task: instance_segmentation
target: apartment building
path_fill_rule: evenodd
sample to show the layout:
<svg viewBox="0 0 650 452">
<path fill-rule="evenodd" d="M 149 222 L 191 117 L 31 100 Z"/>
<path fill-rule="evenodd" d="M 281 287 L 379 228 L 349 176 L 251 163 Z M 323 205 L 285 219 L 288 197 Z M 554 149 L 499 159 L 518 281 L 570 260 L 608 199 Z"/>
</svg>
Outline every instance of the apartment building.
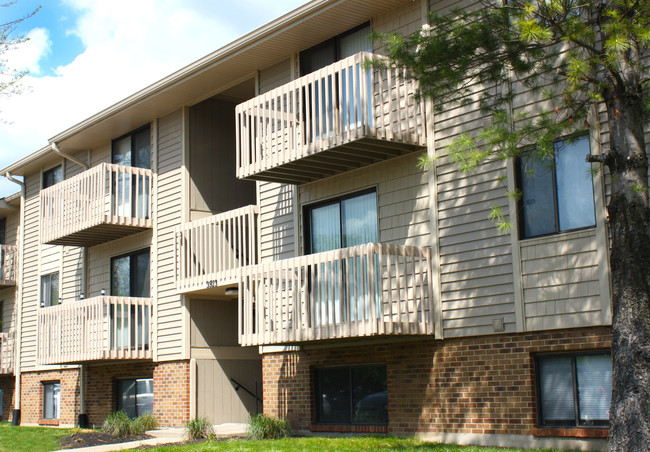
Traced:
<svg viewBox="0 0 650 452">
<path fill-rule="evenodd" d="M 581 163 L 588 152 L 597 153 L 608 136 L 594 134 L 566 143 L 555 166 L 539 178 L 528 177 L 533 159 L 488 162 L 472 174 L 460 174 L 445 156 L 445 148 L 460 132 L 478 130 L 487 119 L 473 103 L 434 113 L 431 103 L 414 99 L 415 86 L 394 71 L 368 69 L 363 62 L 379 51 L 369 39 L 370 31 L 417 33 L 431 10 L 442 12 L 461 2 L 416 0 L 314 0 L 51 138 L 48 145 L 2 170 L 2 175 L 24 177 L 20 196 L 8 197 L 0 207 L 18 275 L 1 290 L 3 346 L 13 366 L 0 365 L 4 419 L 46 425 L 100 424 L 108 413 L 121 408 L 132 416 L 151 411 L 163 425 L 180 426 L 190 418 L 207 415 L 215 424 L 242 422 L 255 411 L 288 418 L 295 430 L 318 432 L 367 432 L 415 435 L 434 440 L 505 445 L 600 448 L 606 440 L 611 379 L 610 330 L 611 321 L 604 178 Z M 514 231 L 501 234 L 487 216 L 495 204 L 511 211 Z M 422 151 L 438 157 L 434 169 L 422 170 L 415 165 Z M 505 195 L 504 184 L 524 190 L 521 207 Z M 521 93 L 514 109 L 532 108 L 531 97 Z"/>
</svg>

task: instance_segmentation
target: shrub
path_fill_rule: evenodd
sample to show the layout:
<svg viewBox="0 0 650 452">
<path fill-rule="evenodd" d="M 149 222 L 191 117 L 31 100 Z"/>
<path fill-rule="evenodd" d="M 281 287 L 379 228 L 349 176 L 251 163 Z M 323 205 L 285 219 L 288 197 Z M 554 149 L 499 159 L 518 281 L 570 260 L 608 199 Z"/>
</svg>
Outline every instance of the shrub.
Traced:
<svg viewBox="0 0 650 452">
<path fill-rule="evenodd" d="M 286 419 L 268 417 L 263 414 L 259 414 L 257 415 L 249 415 L 247 431 L 248 439 L 254 440 L 269 439 L 276 439 L 283 438 L 291 434 L 291 427 Z"/>
<path fill-rule="evenodd" d="M 186 436 L 189 440 L 202 439 L 209 439 L 215 436 L 211 421 L 205 417 L 196 418 L 189 421 L 185 424 Z"/>
<path fill-rule="evenodd" d="M 145 414 L 135 419 L 130 419 L 124 411 L 116 411 L 109 415 L 104 422 L 103 427 L 104 431 L 112 435 L 124 437 L 128 436 L 141 435 L 147 430 L 151 430 L 158 427 L 158 420 L 151 414 Z"/>
<path fill-rule="evenodd" d="M 141 430 L 141 433 L 135 433 L 140 434 L 146 431 L 151 430 L 158 428 L 159 424 L 156 418 L 150 413 L 147 413 L 140 416 L 133 420 L 133 425 L 138 427 L 134 430 Z"/>
<path fill-rule="evenodd" d="M 131 435 L 131 427 L 132 421 L 125 412 L 120 410 L 109 414 L 104 422 L 103 427 L 104 431 L 112 435 L 125 437 Z"/>
</svg>

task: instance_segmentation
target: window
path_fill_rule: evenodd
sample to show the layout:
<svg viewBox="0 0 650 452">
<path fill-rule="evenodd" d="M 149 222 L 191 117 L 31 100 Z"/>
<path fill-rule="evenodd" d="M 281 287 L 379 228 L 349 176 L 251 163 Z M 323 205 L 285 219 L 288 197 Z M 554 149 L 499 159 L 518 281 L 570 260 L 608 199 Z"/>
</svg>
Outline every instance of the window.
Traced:
<svg viewBox="0 0 650 452">
<path fill-rule="evenodd" d="M 318 368 L 314 369 L 316 393 L 315 397 L 317 424 L 388 425 L 388 402 L 386 365 L 366 365 L 364 366 L 342 366 Z"/>
<path fill-rule="evenodd" d="M 306 249 L 308 253 L 315 253 L 364 244 L 378 241 L 377 197 L 374 189 L 367 191 L 305 207 L 306 231 Z"/>
<path fill-rule="evenodd" d="M 2 218 L 1 220 L 0 218 L 0 245 L 2 245 L 6 244 L 6 218 Z"/>
<path fill-rule="evenodd" d="M 43 172 L 42 188 L 44 189 L 63 181 L 63 169 L 62 165 L 58 165 L 54 167 Z"/>
<path fill-rule="evenodd" d="M 5 331 L 3 329 L 4 325 L 3 323 L 4 305 L 4 301 L 0 300 L 0 332 L 1 332 Z M 1 353 L 1 349 L 0 347 L 0 351 Z"/>
<path fill-rule="evenodd" d="M 60 419 L 60 382 L 48 382 L 43 384 L 43 419 Z"/>
<path fill-rule="evenodd" d="M 150 297 L 150 256 L 149 249 L 143 249 L 130 254 L 111 258 L 111 295 L 121 297 Z M 143 345 L 148 347 L 149 339 L 149 323 L 150 315 L 148 306 L 129 306 L 118 303 L 113 303 L 110 308 L 111 328 L 111 347 L 126 347 L 130 345 L 134 347 Z"/>
<path fill-rule="evenodd" d="M 125 255 L 111 258 L 111 295 L 129 297 L 150 297 L 150 259 L 149 248 Z"/>
<path fill-rule="evenodd" d="M 368 22 L 353 29 L 310 48 L 300 53 L 300 69 L 301 75 L 305 75 L 315 71 L 347 57 L 363 51 L 372 52 L 372 43 L 370 37 L 370 26 Z"/>
<path fill-rule="evenodd" d="M 132 419 L 147 413 L 153 413 L 153 378 L 142 378 L 140 379 L 132 379 L 118 380 L 116 384 L 116 406 L 117 410 L 123 410 Z"/>
<path fill-rule="evenodd" d="M 522 190 L 520 224 L 522 237 L 528 238 L 595 226 L 595 218 L 594 195 L 590 164 L 585 161 L 585 156 L 590 153 L 588 136 L 584 136 L 571 141 L 561 141 L 554 144 L 555 151 L 553 160 L 541 160 L 533 152 L 523 156 L 517 161 L 518 187 Z"/>
<path fill-rule="evenodd" d="M 537 355 L 536 360 L 538 387 L 538 419 L 541 426 L 608 426 L 612 384 L 612 369 L 611 354 L 607 352 L 581 355 L 557 355 L 551 356 Z"/>
<path fill-rule="evenodd" d="M 59 272 L 55 272 L 45 275 L 41 276 L 41 307 L 55 306 L 59 304 Z"/>
<path fill-rule="evenodd" d="M 138 167 L 143 168 L 151 168 L 150 135 L 150 126 L 145 126 L 117 139 L 112 141 L 112 163 L 121 165 Z"/>
</svg>

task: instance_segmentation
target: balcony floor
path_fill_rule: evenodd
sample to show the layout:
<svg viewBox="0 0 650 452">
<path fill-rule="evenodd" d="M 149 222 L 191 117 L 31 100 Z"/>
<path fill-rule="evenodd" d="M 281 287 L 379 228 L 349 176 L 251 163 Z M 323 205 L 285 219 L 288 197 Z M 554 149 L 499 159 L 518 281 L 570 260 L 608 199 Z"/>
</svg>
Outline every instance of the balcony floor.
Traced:
<svg viewBox="0 0 650 452">
<path fill-rule="evenodd" d="M 141 227 L 137 226 L 108 224 L 104 223 L 59 238 L 45 243 L 53 245 L 63 245 L 72 246 L 89 247 L 115 240 L 150 229 L 150 227 Z"/>
<path fill-rule="evenodd" d="M 357 140 L 332 146 L 323 150 L 316 150 L 311 154 L 294 161 L 283 164 L 245 177 L 245 179 L 273 182 L 297 184 L 299 185 L 339 174 L 393 158 L 426 149 L 426 146 L 366 137 Z"/>
</svg>

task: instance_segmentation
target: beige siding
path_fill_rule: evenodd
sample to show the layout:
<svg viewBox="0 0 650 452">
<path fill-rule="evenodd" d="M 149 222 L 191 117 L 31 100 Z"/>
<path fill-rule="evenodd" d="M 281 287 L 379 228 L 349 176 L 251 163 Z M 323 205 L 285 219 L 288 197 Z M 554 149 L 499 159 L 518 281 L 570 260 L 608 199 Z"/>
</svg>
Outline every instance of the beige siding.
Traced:
<svg viewBox="0 0 650 452">
<path fill-rule="evenodd" d="M 15 302 L 16 292 L 15 288 L 11 287 L 1 290 L 0 291 L 0 301 L 2 304 L 2 310 L 0 311 L 0 315 L 2 319 L 2 327 L 0 330 L 0 332 L 7 332 L 14 329 L 15 323 Z"/>
<path fill-rule="evenodd" d="M 589 326 L 609 323 L 603 314 L 603 305 L 609 302 L 606 297 L 601 297 L 600 276 L 598 265 L 598 242 L 596 236 L 596 231 L 592 229 L 584 232 L 571 233 L 545 238 L 528 240 L 520 242 L 522 267 L 524 312 L 527 330 L 535 330 Z"/>
<path fill-rule="evenodd" d="M 18 207 L 15 213 L 10 214 L 6 217 L 5 230 L 5 243 L 8 245 L 18 245 L 18 238 L 20 223 L 20 211 Z"/>
<path fill-rule="evenodd" d="M 157 317 L 156 342 L 159 361 L 182 359 L 183 309 L 180 296 L 176 294 L 175 267 L 175 244 L 174 227 L 178 225 L 182 216 L 181 206 L 182 136 L 182 112 L 178 111 L 159 120 L 158 133 L 158 166 L 157 185 L 155 189 L 155 215 L 157 222 L 154 232 L 157 245 L 157 254 L 154 258 L 157 275 Z"/>
<path fill-rule="evenodd" d="M 423 4 L 427 0 L 416 0 L 399 8 L 390 11 L 373 19 L 371 25 L 374 31 L 381 33 L 393 32 L 408 35 L 420 30 L 422 25 Z"/>
<path fill-rule="evenodd" d="M 230 423 L 242 423 L 247 421 L 249 412 L 255 414 L 255 398 L 242 389 L 234 390 L 237 386 L 232 382 L 231 378 L 238 382 L 254 394 L 256 384 L 258 384 L 261 399 L 261 360 L 231 360 L 227 359 L 207 360 L 198 359 L 197 364 L 197 380 L 196 391 L 198 417 L 208 417 L 213 424 Z M 260 411 L 262 407 L 261 401 L 259 407 Z"/>
<path fill-rule="evenodd" d="M 294 238 L 294 186 L 263 182 L 258 185 L 258 195 L 260 212 L 259 217 L 260 233 L 260 260 L 265 261 L 271 261 L 293 257 L 295 253 Z"/>
<path fill-rule="evenodd" d="M 40 172 L 25 177 L 26 188 L 24 254 L 22 259 L 23 267 L 22 336 L 21 353 L 21 366 L 24 371 L 34 370 L 36 366 L 36 352 L 37 316 L 39 289 L 39 250 L 40 246 L 39 239 L 39 229 L 40 213 L 39 208 Z"/>
<path fill-rule="evenodd" d="M 413 246 L 431 246 L 428 183 L 428 174 L 416 167 L 417 155 L 411 154 L 320 181 L 299 186 L 299 200 L 301 213 L 304 205 L 355 192 L 376 186 L 378 209 L 379 233 L 379 242 Z M 300 242 L 303 246 L 304 220 L 301 214 L 300 225 Z"/>
<path fill-rule="evenodd" d="M 152 231 L 147 231 L 103 244 L 92 247 L 88 249 L 88 292 L 85 297 L 91 297 L 100 296 L 102 288 L 106 291 L 106 294 L 110 294 L 110 264 L 111 258 L 149 247 L 151 246 L 152 236 Z M 156 282 L 152 280 L 152 285 Z"/>
<path fill-rule="evenodd" d="M 260 71 L 259 78 L 259 90 L 260 94 L 264 93 L 291 81 L 291 59 L 287 58 L 266 69 Z"/>
</svg>

